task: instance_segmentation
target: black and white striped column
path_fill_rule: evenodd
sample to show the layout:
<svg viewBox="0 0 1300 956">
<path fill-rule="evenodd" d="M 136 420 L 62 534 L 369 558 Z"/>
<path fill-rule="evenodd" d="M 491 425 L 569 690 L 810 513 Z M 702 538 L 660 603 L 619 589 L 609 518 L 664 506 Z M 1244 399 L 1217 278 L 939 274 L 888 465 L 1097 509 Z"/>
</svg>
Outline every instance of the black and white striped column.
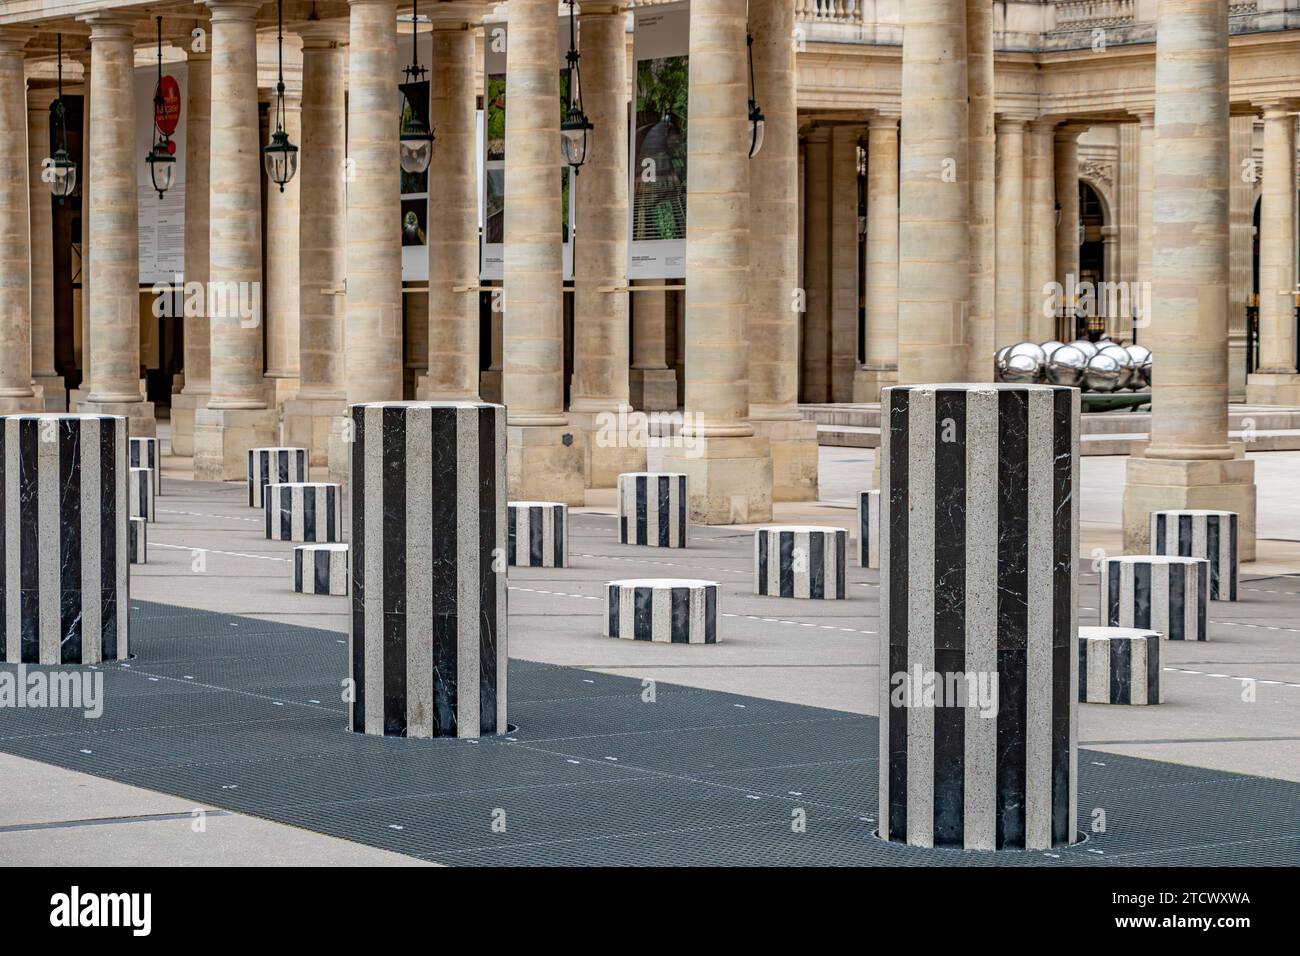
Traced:
<svg viewBox="0 0 1300 956">
<path fill-rule="evenodd" d="M 149 468 L 153 470 L 154 495 L 161 495 L 161 464 L 159 440 L 155 437 L 132 437 L 128 439 L 129 466 Z"/>
<path fill-rule="evenodd" d="M 568 567 L 568 517 L 567 504 L 552 502 L 508 502 L 508 557 L 510 566 L 553 567 Z"/>
<path fill-rule="evenodd" d="M 1207 641 L 1207 609 L 1209 564 L 1205 559 L 1163 555 L 1139 555 L 1104 558 L 1100 566 L 1100 612 L 1108 626 L 1156 630 L 1167 640 Z"/>
<path fill-rule="evenodd" d="M 1145 705 L 1160 703 L 1160 635 L 1154 631 L 1129 628 L 1084 626 L 1079 628 L 1079 672 L 1078 701 L 1088 703 Z"/>
<path fill-rule="evenodd" d="M 626 544 L 645 545 L 672 548 L 686 548 L 688 537 L 688 514 L 687 475 L 683 473 L 644 473 L 621 473 L 617 479 L 617 493 L 620 542 Z"/>
<path fill-rule="evenodd" d="M 606 636 L 630 640 L 664 643 L 718 644 L 717 616 L 718 583 L 713 581 L 690 579 L 628 579 L 609 582 L 606 589 Z"/>
<path fill-rule="evenodd" d="M 1203 558 L 1209 562 L 1209 600 L 1236 602 L 1239 576 L 1238 513 L 1229 511 L 1201 510 L 1154 511 L 1151 515 L 1151 550 L 1153 554 Z"/>
<path fill-rule="evenodd" d="M 886 839 L 918 846 L 975 849 L 1042 849 L 1076 840 L 1077 774 L 1076 720 L 1079 391 L 1065 387 L 979 384 L 888 387 L 882 401 L 881 500 L 880 832 Z"/>
<path fill-rule="evenodd" d="M 351 582 L 350 657 L 355 694 L 350 723 L 356 732 L 417 737 L 473 737 L 507 731 L 506 448 L 505 407 L 471 401 L 368 403 L 351 406 L 354 440 L 351 446 Z"/>
<path fill-rule="evenodd" d="M 299 593 L 325 595 L 346 595 L 348 591 L 348 545 L 341 543 L 298 544 L 294 552 L 294 590 Z"/>
<path fill-rule="evenodd" d="M 860 567 L 876 569 L 880 568 L 880 494 L 879 489 L 859 492 L 857 513 L 858 541 L 858 559 Z"/>
<path fill-rule="evenodd" d="M 263 490 L 265 534 L 271 540 L 316 542 L 339 542 L 342 538 L 342 488 L 340 484 L 299 482 L 267 485 Z"/>
<path fill-rule="evenodd" d="M 147 520 L 141 517 L 130 517 L 129 522 L 129 564 L 142 564 L 147 563 Z"/>
<path fill-rule="evenodd" d="M 0 586 L 1 661 L 9 663 L 60 664 L 89 664 L 128 657 L 129 574 L 127 424 L 125 417 L 69 414 L 9 415 L 0 424 Z"/>
<path fill-rule="evenodd" d="M 792 598 L 842 599 L 846 597 L 846 564 L 848 532 L 841 528 L 808 526 L 770 526 L 756 529 L 754 533 L 755 594 Z"/>
<path fill-rule="evenodd" d="M 249 449 L 247 474 L 248 502 L 249 507 L 261 507 L 263 503 L 263 488 L 269 484 L 282 484 L 308 481 L 308 449 L 296 447 L 261 447 Z"/>
<path fill-rule="evenodd" d="M 130 515 L 134 517 L 141 517 L 150 522 L 155 521 L 155 498 L 153 469 L 145 467 L 130 467 L 128 482 L 129 487 Z"/>
</svg>

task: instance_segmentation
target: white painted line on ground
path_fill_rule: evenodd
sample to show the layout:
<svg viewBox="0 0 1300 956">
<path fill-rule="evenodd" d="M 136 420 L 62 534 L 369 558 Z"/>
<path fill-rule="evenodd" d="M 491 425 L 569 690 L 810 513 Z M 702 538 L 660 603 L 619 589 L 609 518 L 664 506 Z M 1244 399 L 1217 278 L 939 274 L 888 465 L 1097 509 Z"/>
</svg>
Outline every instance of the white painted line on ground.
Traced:
<svg viewBox="0 0 1300 956">
<path fill-rule="evenodd" d="M 225 520 L 235 520 L 249 522 L 255 522 L 261 524 L 265 521 L 264 517 L 248 517 L 221 515 L 174 510 L 169 509 L 157 508 L 157 513 L 210 518 Z"/>
<path fill-rule="evenodd" d="M 1283 681 L 1236 675 L 1202 672 L 1183 668 L 1171 667 L 1163 667 L 1162 670 L 1174 673 L 1240 681 L 1248 681 L 1253 683 L 1300 688 L 1300 684 Z"/>
<path fill-rule="evenodd" d="M 270 560 L 284 562 L 292 562 L 294 558 L 268 555 L 261 555 L 226 551 L 208 548 L 195 547 L 149 542 L 148 548 L 160 548 L 193 552 L 200 551 L 206 553 L 262 560 Z"/>
</svg>

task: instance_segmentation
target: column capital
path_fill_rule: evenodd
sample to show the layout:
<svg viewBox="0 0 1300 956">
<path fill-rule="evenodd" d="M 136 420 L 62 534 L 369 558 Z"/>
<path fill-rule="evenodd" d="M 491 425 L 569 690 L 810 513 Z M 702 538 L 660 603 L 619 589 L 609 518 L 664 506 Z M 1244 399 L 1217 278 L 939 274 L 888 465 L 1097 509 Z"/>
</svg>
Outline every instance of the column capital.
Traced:
<svg viewBox="0 0 1300 956">
<path fill-rule="evenodd" d="M 897 130 L 900 119 L 900 115 L 894 112 L 878 111 L 869 117 L 866 125 L 869 130 L 874 129 L 880 129 Z"/>
<path fill-rule="evenodd" d="M 201 0 L 211 13 L 213 23 L 220 21 L 231 22 L 247 21 L 254 22 L 260 5 L 256 0 Z"/>
<path fill-rule="evenodd" d="M 5 27 L 0 29 L 0 53 L 16 53 L 20 54 L 24 52 L 27 41 L 34 35 L 34 31 L 21 28 Z"/>
<path fill-rule="evenodd" d="M 1294 116 L 1296 111 L 1294 101 L 1284 99 L 1264 102 L 1257 107 L 1265 120 L 1274 119 L 1280 119 L 1288 115 Z"/>
<path fill-rule="evenodd" d="M 447 0 L 446 2 L 433 3 L 432 8 L 421 13 L 430 21 L 431 28 L 435 31 L 453 29 L 473 29 L 482 18 L 483 9 L 481 5 L 461 0 Z"/>
<path fill-rule="evenodd" d="M 1065 142 L 1076 141 L 1080 135 L 1090 129 L 1092 124 L 1086 123 L 1071 123 L 1067 122 L 1059 126 L 1054 132 L 1054 137 L 1057 142 Z"/>
<path fill-rule="evenodd" d="M 138 18 L 119 12 L 103 11 L 79 17 L 79 21 L 88 24 L 91 28 L 89 39 L 90 44 L 99 39 L 127 39 L 134 40 L 134 30 Z M 89 56 L 91 49 L 89 44 L 84 52 Z"/>
<path fill-rule="evenodd" d="M 347 21 L 342 19 L 331 19 L 294 22 L 286 25 L 286 31 L 295 34 L 301 39 L 303 50 L 328 49 L 338 48 L 347 45 L 348 29 Z"/>
<path fill-rule="evenodd" d="M 1002 116 L 998 116 L 995 121 L 995 132 L 1000 135 L 1007 133 L 1018 133 L 1023 134 L 1028 124 L 1024 119 Z"/>
<path fill-rule="evenodd" d="M 35 88 L 29 87 L 27 91 L 27 108 L 29 113 L 47 112 L 54 101 L 59 96 L 56 87 L 39 87 Z"/>
<path fill-rule="evenodd" d="M 620 15 L 626 12 L 627 8 L 624 4 L 616 2 L 594 2 L 581 3 L 579 19 L 585 18 L 589 16 L 609 16 Z"/>
</svg>

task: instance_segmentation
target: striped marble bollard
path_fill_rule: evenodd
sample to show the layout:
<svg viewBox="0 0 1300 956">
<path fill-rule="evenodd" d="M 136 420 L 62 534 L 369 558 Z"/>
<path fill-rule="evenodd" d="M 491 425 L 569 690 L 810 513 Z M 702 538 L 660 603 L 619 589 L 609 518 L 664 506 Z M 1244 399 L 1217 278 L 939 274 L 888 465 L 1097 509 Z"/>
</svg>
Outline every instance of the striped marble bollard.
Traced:
<svg viewBox="0 0 1300 956">
<path fill-rule="evenodd" d="M 1084 626 L 1079 628 L 1079 674 L 1078 701 L 1089 703 L 1146 705 L 1160 703 L 1160 635 L 1153 631 L 1129 628 Z"/>
<path fill-rule="evenodd" d="M 155 437 L 132 437 L 128 439 L 129 467 L 145 467 L 153 470 L 153 482 L 155 495 L 161 495 L 161 465 L 159 440 Z"/>
<path fill-rule="evenodd" d="M 1205 559 L 1176 556 L 1138 555 L 1102 559 L 1100 570 L 1100 612 L 1108 626 L 1130 627 L 1155 630 L 1168 640 L 1207 641 L 1207 607 L 1209 564 Z"/>
<path fill-rule="evenodd" d="M 879 489 L 859 492 L 857 513 L 858 541 L 858 559 L 860 567 L 876 569 L 880 567 L 880 494 Z"/>
<path fill-rule="evenodd" d="M 470 737 L 507 732 L 506 411 L 503 406 L 473 401 L 364 403 L 351 406 L 353 442 L 350 447 L 351 517 L 351 573 L 350 664 L 355 696 L 351 706 L 351 727 L 356 732 L 415 737 Z"/>
<path fill-rule="evenodd" d="M 155 520 L 155 497 L 153 473 L 153 469 L 145 467 L 129 467 L 129 488 L 130 516 L 135 517 L 142 517 L 147 521 L 151 522 Z"/>
<path fill-rule="evenodd" d="M 0 424 L 0 599 L 0 663 L 87 664 L 128 658 L 129 570 L 127 423 L 125 417 L 78 414 L 7 415 Z"/>
<path fill-rule="evenodd" d="M 261 507 L 263 503 L 263 488 L 269 484 L 304 482 L 309 480 L 309 461 L 307 449 L 296 447 L 260 447 L 250 449 L 248 453 L 247 485 L 249 507 Z"/>
<path fill-rule="evenodd" d="M 629 640 L 665 643 L 718 644 L 717 621 L 718 583 L 713 581 L 690 579 L 649 579 L 620 580 L 609 582 L 606 589 L 606 636 Z"/>
<path fill-rule="evenodd" d="M 130 517 L 129 522 L 129 564 L 142 564 L 147 563 L 147 520 L 141 517 Z"/>
<path fill-rule="evenodd" d="M 1219 601 L 1237 601 L 1239 562 L 1238 513 L 1229 511 L 1201 510 L 1154 511 L 1151 515 L 1151 550 L 1153 554 L 1203 558 L 1209 562 L 1209 599 Z"/>
<path fill-rule="evenodd" d="M 1043 849 L 1076 841 L 1077 775 L 1076 715 L 1079 391 L 1054 386 L 973 384 L 889 387 L 882 398 L 880 632 L 880 832 L 884 838 L 917 846 L 975 849 Z"/>
<path fill-rule="evenodd" d="M 620 543 L 671 548 L 686 548 L 688 539 L 688 515 L 687 475 L 683 473 L 660 473 L 645 472 L 620 474 L 617 478 L 617 493 Z"/>
<path fill-rule="evenodd" d="M 841 528 L 809 526 L 769 526 L 756 529 L 754 533 L 754 569 L 756 594 L 791 598 L 842 599 L 846 597 L 845 567 L 849 532 Z"/>
<path fill-rule="evenodd" d="M 512 566 L 551 567 L 568 567 L 568 517 L 567 504 L 551 502 L 509 502 L 507 506 L 508 534 L 508 564 Z"/>
<path fill-rule="evenodd" d="M 263 490 L 264 506 L 265 537 L 272 540 L 318 542 L 336 542 L 341 540 L 343 524 L 342 509 L 342 489 L 340 484 L 300 482 L 267 485 Z"/>
<path fill-rule="evenodd" d="M 325 595 L 346 595 L 348 591 L 348 545 L 341 543 L 315 543 L 295 546 L 294 555 L 294 590 L 299 593 Z"/>
</svg>

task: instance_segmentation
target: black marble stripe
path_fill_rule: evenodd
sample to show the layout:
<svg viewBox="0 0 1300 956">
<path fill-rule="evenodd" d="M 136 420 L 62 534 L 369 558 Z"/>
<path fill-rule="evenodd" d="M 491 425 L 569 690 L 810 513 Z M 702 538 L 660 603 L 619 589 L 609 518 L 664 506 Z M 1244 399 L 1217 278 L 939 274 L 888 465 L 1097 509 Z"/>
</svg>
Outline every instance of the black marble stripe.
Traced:
<svg viewBox="0 0 1300 956">
<path fill-rule="evenodd" d="M 1114 704 L 1131 704 L 1132 665 L 1131 654 L 1132 642 L 1127 640 L 1112 640 L 1107 642 L 1109 649 L 1109 679 L 1108 700 Z"/>
<path fill-rule="evenodd" d="M 326 533 L 325 542 L 337 542 L 341 540 L 337 523 L 341 517 L 340 497 L 342 488 L 328 487 L 325 490 L 326 517 L 325 521 L 326 527 Z"/>
<path fill-rule="evenodd" d="M 1205 598 L 1207 583 L 1207 569 L 1205 564 L 1200 564 L 1197 568 L 1199 584 L 1197 606 L 1197 627 L 1196 640 L 1203 641 L 1207 639 L 1206 621 L 1207 603 Z"/>
<path fill-rule="evenodd" d="M 780 531 L 779 536 L 779 593 L 781 597 L 792 597 L 794 593 L 793 566 L 794 533 L 789 531 Z"/>
<path fill-rule="evenodd" d="M 683 475 L 677 479 L 679 484 L 678 523 L 678 547 L 683 548 L 687 547 L 687 541 L 688 477 Z"/>
<path fill-rule="evenodd" d="M 659 547 L 668 547 L 671 542 L 669 516 L 670 492 L 671 477 L 665 475 L 660 475 L 657 480 L 658 542 Z"/>
<path fill-rule="evenodd" d="M 633 609 L 634 613 L 633 628 L 633 639 L 641 641 L 651 641 L 653 624 L 653 589 L 648 587 L 636 587 L 633 591 Z"/>
<path fill-rule="evenodd" d="M 1221 559 L 1220 550 L 1220 517 L 1216 515 L 1208 515 L 1206 519 L 1206 538 L 1207 556 L 1209 560 L 1210 585 L 1209 598 L 1213 600 L 1220 600 L 1220 563 Z"/>
<path fill-rule="evenodd" d="M 314 542 L 324 540 L 317 534 L 317 489 L 313 487 L 301 489 L 302 499 L 304 540 Z"/>
<path fill-rule="evenodd" d="M 566 528 L 565 516 L 567 512 L 564 506 L 556 506 L 551 509 L 553 528 L 553 559 L 555 568 L 565 566 L 564 553 Z"/>
<path fill-rule="evenodd" d="M 1152 565 L 1145 563 L 1139 563 L 1134 565 L 1133 585 L 1134 589 L 1133 603 L 1133 627 L 1138 628 L 1149 629 L 1151 625 L 1153 596 L 1152 583 Z"/>
<path fill-rule="evenodd" d="M 1090 643 L 1087 639 L 1080 638 L 1078 642 L 1078 700 L 1086 703 L 1088 691 L 1088 650 Z"/>
<path fill-rule="evenodd" d="M 330 594 L 330 573 L 333 554 L 327 551 L 316 551 L 314 555 L 313 582 L 314 591 L 318 594 Z"/>
<path fill-rule="evenodd" d="M 498 632 L 502 622 L 498 619 L 496 575 L 491 558 L 497 546 L 498 521 L 496 488 L 497 470 L 497 429 L 503 425 L 497 419 L 504 411 L 497 406 L 481 406 L 478 411 L 479 475 L 479 577 L 480 685 L 479 690 L 480 712 L 480 732 L 486 734 L 506 730 L 497 726 L 497 642 L 504 637 Z"/>
<path fill-rule="evenodd" d="M 636 531 L 633 543 L 640 545 L 648 544 L 648 480 L 646 475 L 638 475 L 635 479 L 635 513 Z"/>
<path fill-rule="evenodd" d="M 890 550 L 888 649 L 890 675 L 907 674 L 909 618 L 908 595 L 909 560 L 908 515 L 909 440 L 909 394 L 906 388 L 893 388 L 889 393 L 890 456 L 887 463 L 890 480 L 890 499 L 888 503 Z M 888 827 L 890 839 L 905 842 L 907 837 L 907 708 L 894 705 L 891 694 L 888 718 L 888 762 L 889 812 Z"/>
<path fill-rule="evenodd" d="M 98 483 L 101 520 L 100 537 L 101 575 L 101 655 L 104 660 L 119 659 L 119 636 L 122 644 L 121 655 L 126 655 L 126 634 L 119 635 L 117 625 L 117 542 L 119 531 L 119 521 L 126 522 L 127 516 L 118 516 L 118 480 L 126 480 L 125 463 L 125 451 L 118 442 L 117 432 L 118 424 L 114 419 L 101 417 L 98 421 L 100 448 L 100 473 Z M 94 600 L 96 596 L 92 595 L 87 599 Z"/>
<path fill-rule="evenodd" d="M 618 587 L 612 584 L 607 587 L 608 599 L 608 632 L 611 637 L 620 637 L 620 591 Z"/>
<path fill-rule="evenodd" d="M 846 599 L 846 566 L 848 539 L 848 534 L 844 531 L 840 531 L 835 534 L 836 559 L 836 599 Z"/>
<path fill-rule="evenodd" d="M 1053 397 L 1053 589 L 1052 748 L 1051 761 L 1052 783 L 1052 841 L 1055 845 L 1071 841 L 1073 824 L 1069 813 L 1071 698 L 1072 647 L 1077 643 L 1077 634 L 1072 617 L 1075 588 L 1075 561 L 1073 535 L 1075 507 L 1073 480 L 1074 400 L 1073 390 L 1062 388 L 1055 391 Z"/>
<path fill-rule="evenodd" d="M 304 570 L 303 566 L 304 558 L 304 554 L 300 549 L 295 549 L 294 560 L 294 568 L 295 592 L 304 592 Z"/>
<path fill-rule="evenodd" d="M 507 520 L 507 546 L 508 564 L 518 566 L 517 547 L 517 525 L 519 508 L 508 507 Z"/>
<path fill-rule="evenodd" d="M 365 618 L 366 583 L 365 574 L 366 548 L 365 532 L 366 486 L 365 452 L 367 441 L 375 439 L 366 435 L 364 408 L 353 407 L 351 411 L 352 435 L 350 477 L 352 500 L 350 547 L 351 607 L 351 669 L 353 702 L 351 726 L 354 732 L 365 732 L 365 649 L 366 641 Z"/>
<path fill-rule="evenodd" d="M 1107 578 L 1106 596 L 1107 600 L 1106 615 L 1106 626 L 1118 626 L 1120 621 L 1122 564 L 1115 562 L 1108 562 L 1105 567 L 1105 571 Z"/>
<path fill-rule="evenodd" d="M 771 537 L 769 533 L 761 533 L 757 536 L 758 560 L 758 570 L 757 593 L 761 595 L 768 595 L 769 553 L 769 541 Z"/>
<path fill-rule="evenodd" d="M 825 597 L 825 535 L 813 532 L 809 537 L 809 555 L 807 556 L 809 580 L 809 591 L 810 597 L 819 599 Z"/>
<path fill-rule="evenodd" d="M 280 529 L 280 539 L 287 541 L 292 539 L 293 495 L 293 490 L 282 484 L 277 486 L 273 496 L 278 498 L 278 510 Z"/>
<path fill-rule="evenodd" d="M 457 411 L 433 409 L 430 417 L 431 485 L 435 492 L 430 497 L 430 568 L 412 569 L 413 573 L 429 575 L 432 601 L 430 626 L 431 640 L 432 694 L 430 725 L 433 736 L 450 736 L 457 734 L 461 685 L 459 677 L 459 649 L 461 612 L 459 597 L 459 556 L 460 540 L 458 510 L 461 481 L 476 479 L 463 473 L 459 456 Z"/>
<path fill-rule="evenodd" d="M 1156 531 L 1152 549 L 1152 554 L 1164 554 L 1166 546 L 1166 520 L 1167 516 L 1162 513 L 1156 514 Z"/>
<path fill-rule="evenodd" d="M 670 622 L 671 626 L 670 639 L 672 643 L 690 643 L 690 590 L 686 588 L 672 588 L 670 594 Z"/>
<path fill-rule="evenodd" d="M 1168 640 L 1186 640 L 1186 565 L 1180 564 L 1167 565 L 1168 603 L 1169 631 Z"/>
<path fill-rule="evenodd" d="M 61 508 L 60 519 L 60 603 L 61 663 L 76 664 L 81 662 L 83 645 L 82 522 L 82 438 L 83 420 L 63 419 L 58 424 Z"/>
<path fill-rule="evenodd" d="M 529 507 L 529 566 L 539 567 L 544 565 L 544 530 L 543 517 L 544 509 L 539 506 Z"/>
<path fill-rule="evenodd" d="M 385 408 L 382 412 L 382 435 L 371 440 L 382 440 L 384 469 L 382 480 L 383 508 L 382 536 L 383 558 L 383 631 L 384 693 L 383 720 L 385 734 L 405 735 L 407 726 L 406 614 L 406 416 L 401 408 Z"/>
<path fill-rule="evenodd" d="M 710 585 L 705 588 L 705 644 L 716 643 L 717 587 Z"/>
<path fill-rule="evenodd" d="M 1193 525 L 1192 516 L 1187 514 L 1178 515 L 1177 556 L 1189 557 L 1192 555 L 1193 541 Z"/>
<path fill-rule="evenodd" d="M 1234 513 L 1229 518 L 1229 572 L 1231 576 L 1230 581 L 1230 600 L 1237 601 L 1239 569 L 1238 560 L 1238 545 L 1239 541 L 1238 534 L 1238 515 Z"/>
<path fill-rule="evenodd" d="M 869 567 L 870 547 L 870 511 L 869 496 L 865 493 L 860 493 L 859 515 L 859 536 L 860 566 Z"/>
<path fill-rule="evenodd" d="M 933 609 L 934 670 L 940 675 L 966 673 L 965 597 L 966 581 L 966 395 L 964 391 L 939 391 L 935 397 L 935 417 L 931 424 L 934 444 Z M 964 843 L 965 743 L 965 708 L 955 706 L 955 702 L 949 701 L 933 710 L 933 838 L 935 846 L 960 846 Z"/>
<path fill-rule="evenodd" d="M 1159 703 L 1160 664 L 1160 638 L 1154 635 L 1146 639 L 1147 663 L 1146 677 L 1147 687 L 1147 704 L 1153 704 Z"/>
<path fill-rule="evenodd" d="M 42 422 L 34 418 L 20 419 L 19 442 L 19 492 L 21 505 L 20 524 L 19 576 L 21 589 L 20 596 L 20 660 L 25 663 L 39 663 L 40 615 L 39 586 L 41 561 L 39 537 L 40 505 L 38 459 Z"/>
</svg>

